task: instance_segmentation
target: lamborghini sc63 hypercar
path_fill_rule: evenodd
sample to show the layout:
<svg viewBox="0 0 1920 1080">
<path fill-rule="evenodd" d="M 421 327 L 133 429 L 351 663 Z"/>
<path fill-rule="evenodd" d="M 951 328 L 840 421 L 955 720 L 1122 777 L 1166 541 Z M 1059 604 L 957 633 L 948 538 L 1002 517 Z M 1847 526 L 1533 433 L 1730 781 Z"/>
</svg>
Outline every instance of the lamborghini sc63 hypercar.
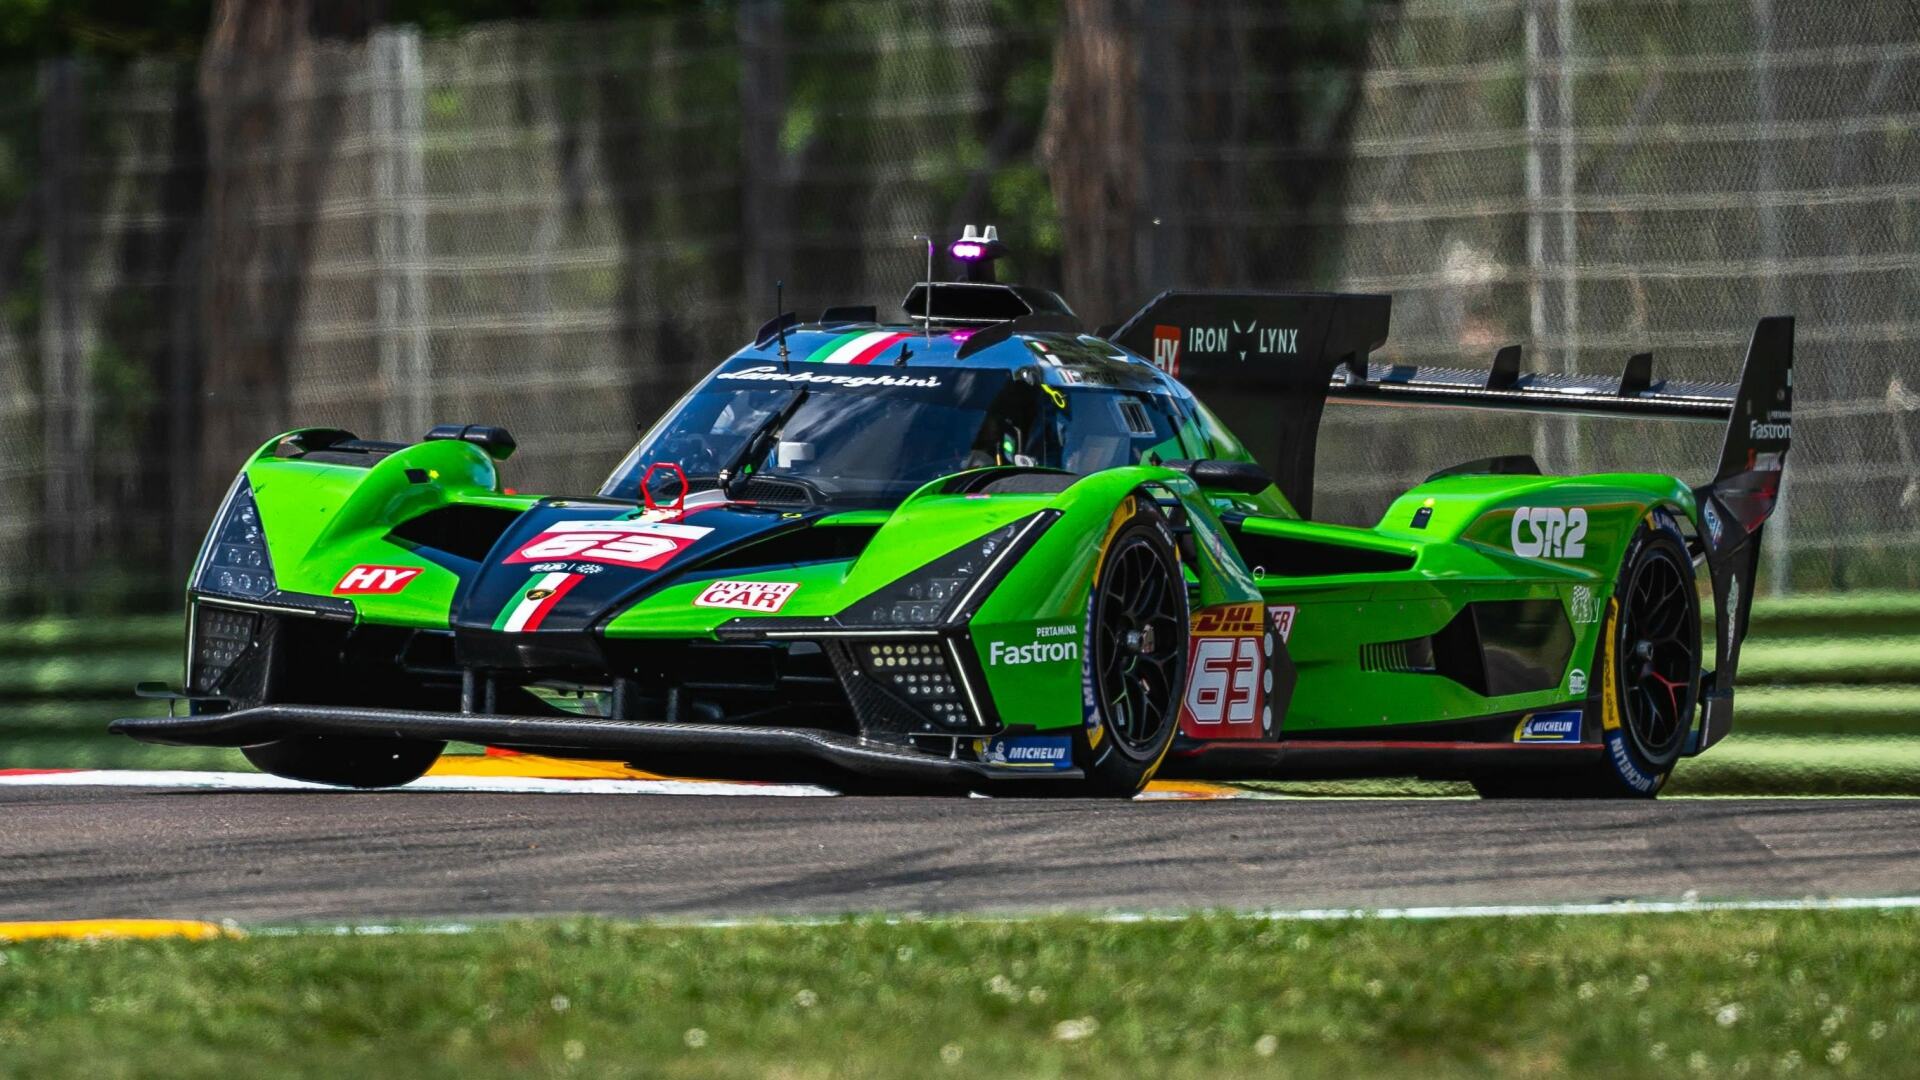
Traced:
<svg viewBox="0 0 1920 1080">
<path fill-rule="evenodd" d="M 423 774 L 449 740 L 625 763 L 684 776 L 824 779 L 845 789 L 1133 794 L 1154 775 L 1259 778 L 1391 775 L 1471 779 L 1485 795 L 1654 796 L 1677 763 L 1727 735 L 1762 528 L 1774 504 L 1790 438 L 1792 319 L 1761 320 L 1737 385 L 1663 380 L 1637 355 L 1618 380 L 1524 373 L 1512 347 L 1481 372 L 1368 362 L 1387 335 L 1387 296 L 1166 292 L 1108 335 L 1087 334 L 1053 292 L 974 280 L 916 284 L 896 325 L 865 306 L 776 319 L 664 413 L 593 495 L 533 497 L 505 490 L 500 467 L 515 443 L 500 427 L 441 425 L 410 445 L 309 428 L 273 437 L 242 467 L 215 518 L 188 584 L 186 669 L 169 716 L 118 720 L 115 730 L 149 742 L 240 747 L 255 765 L 282 776 L 362 788 L 404 784 Z M 1657 473 L 1545 476 L 1527 455 L 1444 463 L 1366 528 L 1311 519 L 1316 431 L 1327 403 L 1527 410 L 1710 421 L 1726 428 L 1718 471 L 1700 488 Z M 1698 579 L 1715 596 L 1719 628 L 1703 643 Z"/>
</svg>

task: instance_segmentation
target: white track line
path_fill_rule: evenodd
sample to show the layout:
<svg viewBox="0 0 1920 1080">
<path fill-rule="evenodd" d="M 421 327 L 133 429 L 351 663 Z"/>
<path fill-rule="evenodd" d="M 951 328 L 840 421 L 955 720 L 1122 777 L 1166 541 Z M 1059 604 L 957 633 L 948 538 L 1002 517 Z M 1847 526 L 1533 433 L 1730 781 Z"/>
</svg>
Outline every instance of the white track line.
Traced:
<svg viewBox="0 0 1920 1080">
<path fill-rule="evenodd" d="M 1176 921 L 1202 915 L 1254 921 L 1423 920 L 1462 918 L 1649 915 L 1724 912 L 1883 910 L 1920 909 L 1920 896 L 1894 897 L 1817 897 L 1715 901 L 1683 900 L 1672 901 L 1642 900 L 1595 903 L 1564 903 L 1366 908 L 1362 907 L 1233 911 L 1201 908 L 1181 911 L 1096 913 L 1085 916 L 1096 923 L 1127 924 Z M 857 914 L 844 917 L 756 918 L 723 918 L 682 922 L 675 920 L 643 920 L 661 925 L 724 928 L 776 925 L 818 926 L 862 919 Z M 886 924 L 909 923 L 1013 923 L 1076 915 L 1068 910 L 1021 915 L 884 916 L 874 920 Z"/>
<path fill-rule="evenodd" d="M 808 785 L 723 783 L 700 781 L 618 779 L 566 779 L 519 777 L 426 776 L 400 788 L 384 789 L 380 794 L 422 792 L 668 795 L 815 797 L 835 795 L 831 790 Z M 83 770 L 0 776 L 0 786 L 33 787 L 127 787 L 249 791 L 272 790 L 310 790 L 354 794 L 351 790 L 254 773 L 174 770 Z"/>
<path fill-rule="evenodd" d="M 1129 924 L 1175 921 L 1200 915 L 1255 921 L 1424 920 L 1463 918 L 1650 915 L 1725 912 L 1786 912 L 1920 909 L 1920 896 L 1844 897 L 1766 900 L 1704 901 L 1693 900 L 1383 908 L 1329 908 L 1261 911 L 1113 912 L 1088 915 L 1091 922 Z M 623 921 L 666 928 L 725 929 L 769 927 L 812 927 L 877 922 L 886 925 L 1008 924 L 1072 916 L 1069 911 L 1024 915 L 865 916 L 857 913 L 827 917 L 749 917 L 696 920 L 637 918 Z M 299 925 L 239 926 L 250 934 L 264 936 L 378 936 L 411 934 L 456 935 L 469 933 L 518 918 L 511 916 L 481 922 Z"/>
<path fill-rule="evenodd" d="M 1684 900 L 1673 901 L 1635 900 L 1599 903 L 1558 903 L 1464 906 L 1431 906 L 1388 908 L 1331 908 L 1240 912 L 1241 918 L 1276 921 L 1323 921 L 1353 919 L 1419 920 L 1461 918 L 1670 914 L 1724 912 L 1880 910 L 1920 909 L 1920 896 L 1880 897 L 1808 897 L 1796 899 L 1763 899 L 1716 901 Z M 1181 919 L 1185 914 L 1116 913 L 1099 917 L 1100 921 L 1123 923 Z"/>
</svg>

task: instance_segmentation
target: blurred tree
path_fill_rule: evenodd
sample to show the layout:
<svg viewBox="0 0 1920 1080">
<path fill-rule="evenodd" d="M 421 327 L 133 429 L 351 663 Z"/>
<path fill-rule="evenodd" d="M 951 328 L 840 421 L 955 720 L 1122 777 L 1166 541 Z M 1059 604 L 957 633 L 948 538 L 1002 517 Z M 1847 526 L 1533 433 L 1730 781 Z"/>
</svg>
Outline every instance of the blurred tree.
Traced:
<svg viewBox="0 0 1920 1080">
<path fill-rule="evenodd" d="M 429 33 L 451 32 L 474 23 L 499 20 L 571 21 L 614 18 L 631 15 L 694 10 L 726 10 L 737 6 L 739 0 L 720 2 L 713 0 L 390 0 L 389 19 L 397 23 L 413 23 Z"/>
<path fill-rule="evenodd" d="M 210 10 L 207 0 L 0 0 L 0 62 L 76 56 L 119 58 L 160 55 L 191 56 L 199 51 L 207 29 Z"/>
<path fill-rule="evenodd" d="M 232 6 L 220 0 L 0 0 L 0 62 L 71 56 L 118 58 L 164 55 L 195 57 L 206 42 L 214 11 Z M 351 35 L 353 26 L 368 19 L 370 7 L 385 10 L 372 13 L 389 22 L 416 24 L 429 33 L 447 33 L 481 22 L 510 19 L 553 21 L 613 18 L 638 14 L 731 7 L 711 0 L 392 0 L 372 5 L 361 0 L 324 1 L 309 5 L 322 36 Z M 276 8 L 275 0 L 261 0 L 260 8 Z"/>
<path fill-rule="evenodd" d="M 1083 317 L 1098 325 L 1117 317 L 1129 298 L 1139 293 L 1143 277 L 1136 247 L 1140 231 L 1147 141 L 1140 113 L 1141 52 L 1150 35 L 1142 22 L 1150 10 L 1160 7 L 1154 0 L 1067 0 L 1064 31 L 1055 52 L 1053 79 L 1040 149 L 1060 210 L 1066 257 L 1062 285 Z"/>
<path fill-rule="evenodd" d="M 204 505 L 217 495 L 263 431 L 288 426 L 288 357 L 305 290 L 314 212 L 341 120 L 339 97 L 316 92 L 316 43 L 323 37 L 363 38 L 385 15 L 383 0 L 218 0 L 198 68 L 207 153 L 205 254 L 203 259 L 204 363 L 201 374 L 199 501 Z"/>
<path fill-rule="evenodd" d="M 1393 0 L 1331 0 L 1312 4 L 1253 6 L 1238 0 L 1065 0 L 1065 25 L 1056 50 L 1050 100 L 1039 150 L 1060 207 L 1068 293 L 1091 322 L 1117 320 L 1162 287 L 1298 286 L 1321 276 L 1333 230 L 1304 227 L 1315 209 L 1337 204 L 1347 176 L 1346 148 L 1358 109 L 1372 17 Z"/>
</svg>

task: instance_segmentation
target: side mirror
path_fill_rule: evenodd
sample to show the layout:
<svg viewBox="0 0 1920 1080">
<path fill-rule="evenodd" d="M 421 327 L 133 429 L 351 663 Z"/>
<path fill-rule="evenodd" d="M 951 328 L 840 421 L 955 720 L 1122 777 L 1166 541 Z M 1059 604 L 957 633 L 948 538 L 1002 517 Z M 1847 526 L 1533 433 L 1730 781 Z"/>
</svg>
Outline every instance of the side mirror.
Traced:
<svg viewBox="0 0 1920 1080">
<path fill-rule="evenodd" d="M 1203 488 L 1230 491 L 1250 495 L 1262 492 L 1274 483 L 1272 477 L 1259 465 L 1253 462 L 1210 459 L 1196 460 L 1172 460 L 1164 463 L 1166 467 L 1182 472 Z"/>
<path fill-rule="evenodd" d="M 445 439 L 464 441 L 480 447 L 494 461 L 502 461 L 511 456 L 518 445 L 512 435 L 503 427 L 475 425 L 440 424 L 430 429 L 423 438 L 428 441 Z"/>
</svg>

